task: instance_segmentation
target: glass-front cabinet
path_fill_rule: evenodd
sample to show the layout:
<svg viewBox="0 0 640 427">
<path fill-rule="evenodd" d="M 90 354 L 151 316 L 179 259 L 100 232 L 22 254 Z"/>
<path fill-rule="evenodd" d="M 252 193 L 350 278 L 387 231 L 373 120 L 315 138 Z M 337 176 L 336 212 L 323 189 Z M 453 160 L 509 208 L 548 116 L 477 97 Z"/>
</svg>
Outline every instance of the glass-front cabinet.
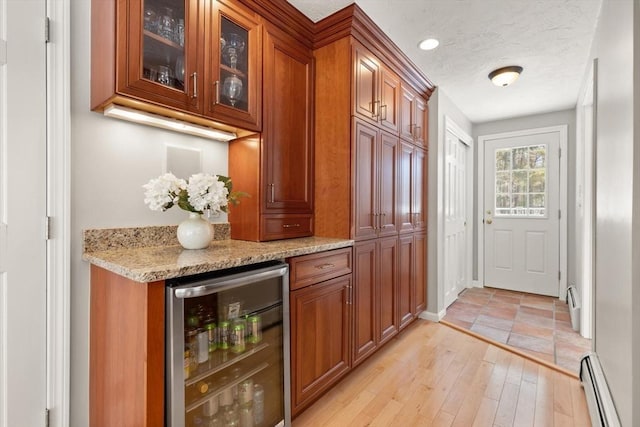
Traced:
<svg viewBox="0 0 640 427">
<path fill-rule="evenodd" d="M 247 129 L 260 130 L 260 110 L 262 45 L 261 36 L 262 28 L 256 15 L 233 2 L 218 0 L 211 3 L 210 21 L 211 25 L 211 38 L 208 53 L 207 70 L 208 90 L 206 115 L 222 120 L 232 121 Z"/>
<path fill-rule="evenodd" d="M 244 6 L 231 0 L 127 0 L 124 8 L 118 9 L 115 30 L 117 37 L 111 36 L 117 53 L 115 63 L 107 61 L 108 51 L 93 64 L 93 77 L 95 88 L 104 89 L 109 96 L 108 87 L 103 81 L 108 82 L 109 76 L 114 75 L 116 80 L 116 93 L 152 106 L 167 107 L 238 128 L 254 131 L 261 131 L 261 95 L 262 27 L 259 17 Z M 94 108 L 107 100 L 93 99 Z M 101 46 L 98 39 L 94 44 L 94 50 Z M 112 46 L 105 41 L 104 45 Z"/>
<path fill-rule="evenodd" d="M 129 2 L 128 55 L 125 91 L 130 95 L 164 105 L 198 113 L 202 109 L 200 81 L 202 77 L 201 62 L 198 57 L 200 41 L 198 35 L 199 3 L 185 0 L 146 0 Z M 125 26 L 126 22 L 119 21 L 117 26 Z"/>
</svg>

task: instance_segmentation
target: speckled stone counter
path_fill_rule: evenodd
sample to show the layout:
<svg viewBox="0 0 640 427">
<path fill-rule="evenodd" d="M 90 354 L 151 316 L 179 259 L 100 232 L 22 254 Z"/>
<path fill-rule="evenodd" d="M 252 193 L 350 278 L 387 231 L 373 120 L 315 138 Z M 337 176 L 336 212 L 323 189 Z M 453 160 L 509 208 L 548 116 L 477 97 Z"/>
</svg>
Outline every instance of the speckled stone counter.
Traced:
<svg viewBox="0 0 640 427">
<path fill-rule="evenodd" d="M 97 250 L 86 250 L 96 248 L 87 242 L 87 237 L 94 230 L 87 230 L 85 234 L 85 251 L 83 259 L 102 268 L 139 282 L 149 282 L 202 273 L 233 267 L 280 259 L 346 247 L 354 245 L 352 240 L 315 237 L 283 240 L 260 243 L 234 240 L 214 240 L 207 249 L 197 250 L 186 250 L 177 245 L 138 247 L 125 247 L 121 244 L 110 244 L 115 249 Z"/>
</svg>

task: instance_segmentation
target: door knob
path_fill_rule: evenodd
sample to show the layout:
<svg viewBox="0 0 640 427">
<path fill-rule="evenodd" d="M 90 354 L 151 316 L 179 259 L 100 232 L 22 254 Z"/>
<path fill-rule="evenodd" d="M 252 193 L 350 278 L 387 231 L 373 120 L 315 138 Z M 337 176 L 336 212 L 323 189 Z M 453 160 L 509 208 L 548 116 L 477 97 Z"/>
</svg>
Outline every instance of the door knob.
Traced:
<svg viewBox="0 0 640 427">
<path fill-rule="evenodd" d="M 492 219 L 488 219 L 487 218 L 486 223 L 490 225 L 491 223 L 492 225 Z"/>
</svg>

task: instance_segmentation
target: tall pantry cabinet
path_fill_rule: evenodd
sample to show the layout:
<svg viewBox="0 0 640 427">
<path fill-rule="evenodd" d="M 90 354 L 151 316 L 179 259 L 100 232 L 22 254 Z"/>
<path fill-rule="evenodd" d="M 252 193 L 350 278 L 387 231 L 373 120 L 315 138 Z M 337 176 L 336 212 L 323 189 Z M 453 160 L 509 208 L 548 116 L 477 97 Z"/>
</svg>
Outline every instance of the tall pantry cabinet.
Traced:
<svg viewBox="0 0 640 427">
<path fill-rule="evenodd" d="M 432 85 L 399 50 L 390 48 L 390 42 L 357 6 L 350 6 L 319 23 L 314 53 L 316 66 L 315 119 L 315 234 L 319 236 L 350 238 L 355 240 L 353 257 L 352 322 L 352 366 L 356 366 L 416 317 L 426 306 L 426 246 L 427 100 L 433 89 Z"/>
</svg>

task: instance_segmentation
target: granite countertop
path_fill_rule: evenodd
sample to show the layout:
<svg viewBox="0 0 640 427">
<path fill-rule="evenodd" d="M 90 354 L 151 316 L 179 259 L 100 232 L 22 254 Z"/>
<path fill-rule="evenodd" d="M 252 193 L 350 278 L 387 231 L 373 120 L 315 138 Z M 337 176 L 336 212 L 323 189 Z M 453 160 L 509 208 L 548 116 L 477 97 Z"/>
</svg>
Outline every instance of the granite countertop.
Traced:
<svg viewBox="0 0 640 427">
<path fill-rule="evenodd" d="M 222 240 L 214 240 L 207 249 L 197 250 L 186 250 L 176 244 L 136 247 L 135 242 L 129 247 L 122 242 L 98 246 L 91 246 L 92 233 L 97 230 L 87 230 L 85 234 L 85 249 L 83 259 L 102 268 L 139 282 L 149 282 L 196 274 L 267 261 L 352 246 L 352 240 L 315 237 L 281 240 L 261 243 L 226 239 Z M 99 230 L 104 236 L 108 236 L 108 230 Z M 123 233 L 112 231 L 113 235 L 122 236 Z"/>
</svg>

